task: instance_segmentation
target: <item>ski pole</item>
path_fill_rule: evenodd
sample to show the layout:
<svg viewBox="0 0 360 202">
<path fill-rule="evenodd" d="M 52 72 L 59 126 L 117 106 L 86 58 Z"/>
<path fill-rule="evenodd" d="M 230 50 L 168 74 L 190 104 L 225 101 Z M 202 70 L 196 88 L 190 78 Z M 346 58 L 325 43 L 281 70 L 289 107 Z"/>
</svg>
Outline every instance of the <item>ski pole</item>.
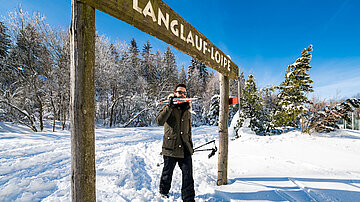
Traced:
<svg viewBox="0 0 360 202">
<path fill-rule="evenodd" d="M 206 151 L 212 151 L 208 156 L 208 158 L 210 158 L 215 155 L 215 154 L 217 150 L 217 148 L 215 144 L 215 148 L 207 149 L 197 150 L 193 152 Z"/>
<path fill-rule="evenodd" d="M 195 152 L 206 151 L 212 151 L 208 156 L 208 158 L 210 158 L 216 154 L 217 150 L 216 143 L 215 145 L 215 140 L 214 140 L 207 142 L 202 145 L 199 146 L 194 149 L 193 150 L 194 154 Z M 208 149 L 198 149 L 209 144 L 212 144 L 210 143 L 214 143 L 214 148 Z M 159 167 L 163 164 L 165 163 L 163 162 L 161 163 L 157 163 L 157 167 Z"/>
<path fill-rule="evenodd" d="M 195 148 L 194 151 L 195 153 L 195 149 L 196 150 L 206 145 L 213 143 L 215 143 L 215 140 L 211 140 L 213 141 L 210 141 L 206 143 Z"/>
<path fill-rule="evenodd" d="M 212 151 L 208 156 L 208 158 L 210 158 L 216 154 L 217 148 L 215 142 L 215 140 L 211 140 L 213 141 L 210 141 L 204 144 L 199 146 L 194 149 L 194 152 L 205 151 Z M 208 149 L 198 149 L 209 144 L 212 144 L 210 143 L 214 143 L 214 148 Z"/>
</svg>

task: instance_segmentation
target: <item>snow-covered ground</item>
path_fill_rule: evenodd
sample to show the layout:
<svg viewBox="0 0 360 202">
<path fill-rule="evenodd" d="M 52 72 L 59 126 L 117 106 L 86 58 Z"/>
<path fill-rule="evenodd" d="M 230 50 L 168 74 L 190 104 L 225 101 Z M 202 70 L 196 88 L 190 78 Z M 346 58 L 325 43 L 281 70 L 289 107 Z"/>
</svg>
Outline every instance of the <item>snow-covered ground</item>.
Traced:
<svg viewBox="0 0 360 202">
<path fill-rule="evenodd" d="M 242 129 L 240 139 L 229 142 L 229 156 L 228 185 L 222 186 L 216 186 L 217 173 L 217 156 L 207 159 L 208 152 L 196 153 L 193 157 L 196 198 L 197 201 L 351 201 L 360 201 L 360 132 L 347 130 L 326 134 L 305 135 L 295 131 L 280 135 L 263 137 L 255 135 L 247 129 Z M 50 128 L 42 132 L 35 133 L 24 127 L 7 123 L 0 123 L 0 201 L 67 201 L 71 200 L 70 191 L 70 131 L 51 132 Z M 158 194 L 159 177 L 162 167 L 156 166 L 163 161 L 160 155 L 163 127 L 147 127 L 145 128 L 130 128 L 96 129 L 96 141 L 97 201 L 160 201 Z M 217 127 L 199 127 L 193 129 L 193 137 L 195 146 L 214 139 L 218 140 Z M 177 166 L 174 174 L 172 187 L 169 201 L 180 201 L 181 179 L 180 170 Z"/>
</svg>

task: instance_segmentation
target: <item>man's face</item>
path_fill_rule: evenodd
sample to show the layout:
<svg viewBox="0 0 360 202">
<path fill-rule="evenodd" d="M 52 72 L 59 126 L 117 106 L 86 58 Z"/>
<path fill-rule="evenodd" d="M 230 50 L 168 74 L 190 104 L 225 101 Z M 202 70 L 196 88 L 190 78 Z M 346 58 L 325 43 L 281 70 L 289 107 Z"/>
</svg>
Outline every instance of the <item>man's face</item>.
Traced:
<svg viewBox="0 0 360 202">
<path fill-rule="evenodd" d="M 182 87 L 178 87 L 174 93 L 174 95 L 178 98 L 186 98 L 186 93 L 187 95 L 186 88 Z"/>
</svg>

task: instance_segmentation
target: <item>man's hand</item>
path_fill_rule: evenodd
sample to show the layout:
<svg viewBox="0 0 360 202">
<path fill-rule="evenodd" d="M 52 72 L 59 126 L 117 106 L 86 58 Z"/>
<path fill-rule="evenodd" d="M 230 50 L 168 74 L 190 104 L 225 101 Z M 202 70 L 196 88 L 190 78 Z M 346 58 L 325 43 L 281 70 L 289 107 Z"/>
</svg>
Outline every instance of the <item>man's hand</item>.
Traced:
<svg viewBox="0 0 360 202">
<path fill-rule="evenodd" d="M 176 107 L 173 100 L 175 97 L 169 97 L 169 107 L 171 108 L 175 108 Z"/>
</svg>

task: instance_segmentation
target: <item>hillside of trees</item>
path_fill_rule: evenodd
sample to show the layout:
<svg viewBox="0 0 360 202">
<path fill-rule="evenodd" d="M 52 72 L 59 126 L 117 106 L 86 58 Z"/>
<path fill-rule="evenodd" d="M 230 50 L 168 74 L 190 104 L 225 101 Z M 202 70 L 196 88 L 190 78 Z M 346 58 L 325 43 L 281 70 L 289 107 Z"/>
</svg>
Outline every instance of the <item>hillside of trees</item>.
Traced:
<svg viewBox="0 0 360 202">
<path fill-rule="evenodd" d="M 217 73 L 210 72 L 206 66 L 195 59 L 191 59 L 189 67 L 178 67 L 174 53 L 169 47 L 163 52 L 155 51 L 149 40 L 144 44 L 138 44 L 135 39 L 128 39 L 129 43 L 121 41 L 112 42 L 105 36 L 96 34 L 95 61 L 95 123 L 108 127 L 124 127 L 129 126 L 138 127 L 155 125 L 155 118 L 161 106 L 158 102 L 172 93 L 174 85 L 178 83 L 186 83 L 190 96 L 199 98 L 197 102 L 193 103 L 193 114 L 192 121 L 194 126 L 205 125 L 217 125 L 219 105 L 219 77 Z M 29 127 L 34 131 L 43 130 L 45 121 L 53 123 L 55 130 L 55 123 L 60 123 L 63 129 L 69 127 L 70 73 L 70 47 L 68 30 L 54 29 L 46 23 L 45 17 L 37 13 L 30 14 L 19 9 L 0 22 L 0 121 L 20 123 Z M 241 86 L 241 111 L 237 129 L 243 125 L 245 119 L 249 120 L 249 127 L 259 135 L 265 135 L 279 132 L 279 128 L 291 127 L 300 129 L 304 132 L 317 131 L 329 131 L 337 128 L 334 123 L 341 118 L 347 118 L 350 112 L 356 111 L 358 117 L 359 111 L 359 99 L 342 100 L 342 104 L 334 102 L 326 102 L 315 98 L 309 99 L 308 94 L 313 91 L 311 79 L 309 75 L 312 45 L 302 51 L 301 56 L 292 64 L 288 66 L 283 82 L 279 85 L 258 89 L 254 75 L 250 74 L 245 81 L 243 74 L 240 80 Z M 237 96 L 237 81 L 230 81 L 230 95 Z M 238 110 L 238 105 L 230 106 L 230 120 Z"/>
<path fill-rule="evenodd" d="M 207 114 L 211 97 L 219 92 L 218 75 L 209 72 L 206 66 L 194 59 L 188 67 L 178 67 L 172 50 L 168 47 L 165 52 L 154 51 L 149 41 L 145 44 L 139 45 L 133 37 L 129 43 L 118 41 L 112 43 L 106 36 L 96 35 L 95 82 L 95 105 L 96 123 L 111 127 L 116 126 L 147 126 L 154 125 L 155 117 L 160 107 L 158 103 L 160 99 L 165 98 L 170 94 L 177 83 L 186 83 L 191 96 L 200 98 L 198 103 L 194 104 L 193 109 L 196 114 L 193 119 L 195 125 L 207 124 L 208 120 L 202 117 Z M 69 76 L 70 58 L 70 47 L 68 30 L 54 29 L 47 24 L 44 17 L 38 13 L 30 14 L 20 9 L 11 13 L 4 21 L 0 21 L 0 73 L 1 77 L 0 84 L 0 121 L 17 122 L 26 125 L 35 131 L 43 130 L 44 120 L 51 120 L 55 123 L 60 121 L 65 129 L 69 120 L 69 102 L 70 80 Z M 129 120 L 142 111 L 144 111 L 128 125 Z"/>
</svg>

